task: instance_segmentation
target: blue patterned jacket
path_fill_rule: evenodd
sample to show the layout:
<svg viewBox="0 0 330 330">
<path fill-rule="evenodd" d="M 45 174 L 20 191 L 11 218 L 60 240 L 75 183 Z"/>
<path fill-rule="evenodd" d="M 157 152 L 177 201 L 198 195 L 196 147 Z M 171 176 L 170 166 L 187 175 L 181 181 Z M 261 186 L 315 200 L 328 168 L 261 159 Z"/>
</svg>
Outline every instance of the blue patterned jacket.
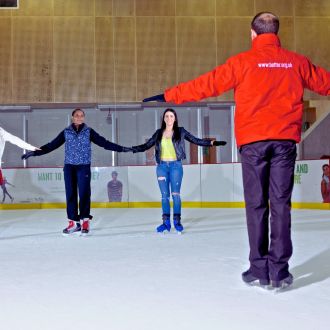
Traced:
<svg viewBox="0 0 330 330">
<path fill-rule="evenodd" d="M 71 124 L 70 126 L 65 129 L 64 128 L 65 146 L 65 158 L 64 163 L 74 165 L 91 164 L 91 153 L 90 132 L 90 128 L 86 125 L 79 131 L 75 131 Z"/>
<path fill-rule="evenodd" d="M 85 165 L 91 164 L 91 142 L 105 149 L 120 152 L 126 151 L 127 148 L 111 142 L 107 140 L 85 124 L 80 125 L 77 129 L 73 124 L 66 128 L 52 141 L 40 147 L 42 149 L 34 151 L 34 156 L 38 156 L 46 154 L 58 148 L 65 143 L 65 158 L 64 163 L 74 165 Z"/>
</svg>

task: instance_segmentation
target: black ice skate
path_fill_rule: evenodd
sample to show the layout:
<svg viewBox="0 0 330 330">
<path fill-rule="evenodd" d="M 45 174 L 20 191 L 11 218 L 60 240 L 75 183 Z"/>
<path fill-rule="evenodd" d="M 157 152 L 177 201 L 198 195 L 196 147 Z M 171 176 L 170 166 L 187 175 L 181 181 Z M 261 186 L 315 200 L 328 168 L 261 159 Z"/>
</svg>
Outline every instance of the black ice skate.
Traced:
<svg viewBox="0 0 330 330">
<path fill-rule="evenodd" d="M 252 286 L 259 285 L 262 287 L 266 287 L 269 286 L 270 282 L 268 278 L 264 278 L 264 279 L 254 276 L 250 270 L 248 270 L 242 273 L 242 280 L 247 284 Z"/>
<path fill-rule="evenodd" d="M 284 278 L 283 280 L 277 281 L 271 281 L 271 284 L 274 289 L 279 290 L 285 289 L 292 285 L 293 281 L 293 277 L 291 273 L 289 273 L 288 277 Z"/>
</svg>

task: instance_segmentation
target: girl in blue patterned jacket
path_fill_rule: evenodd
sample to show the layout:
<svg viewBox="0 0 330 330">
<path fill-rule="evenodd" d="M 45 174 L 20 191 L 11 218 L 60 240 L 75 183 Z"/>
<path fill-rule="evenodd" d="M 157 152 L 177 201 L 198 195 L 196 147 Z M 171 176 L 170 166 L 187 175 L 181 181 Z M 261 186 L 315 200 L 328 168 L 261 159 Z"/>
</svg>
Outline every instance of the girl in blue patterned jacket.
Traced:
<svg viewBox="0 0 330 330">
<path fill-rule="evenodd" d="M 64 177 L 65 185 L 67 208 L 67 214 L 69 222 L 68 226 L 63 231 L 64 235 L 76 234 L 87 235 L 89 232 L 89 220 L 93 218 L 90 214 L 91 194 L 91 142 L 105 149 L 120 152 L 127 152 L 132 150 L 130 149 L 113 143 L 107 140 L 91 128 L 84 123 L 85 118 L 85 114 L 83 110 L 78 108 L 72 112 L 72 124 L 66 128 L 52 141 L 40 147 L 41 150 L 31 151 L 21 156 L 24 160 L 32 156 L 38 156 L 46 154 L 58 148 L 65 143 Z M 77 191 L 79 191 L 79 214 L 78 211 L 78 195 Z M 79 222 L 82 221 L 82 226 Z"/>
</svg>

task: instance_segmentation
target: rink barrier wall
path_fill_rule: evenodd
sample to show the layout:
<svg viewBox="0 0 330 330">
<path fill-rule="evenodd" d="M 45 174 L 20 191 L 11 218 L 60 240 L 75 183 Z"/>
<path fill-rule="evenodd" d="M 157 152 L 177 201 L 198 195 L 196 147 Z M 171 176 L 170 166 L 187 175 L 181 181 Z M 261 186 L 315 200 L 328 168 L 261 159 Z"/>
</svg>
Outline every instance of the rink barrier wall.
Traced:
<svg viewBox="0 0 330 330">
<path fill-rule="evenodd" d="M 135 202 L 129 203 L 125 202 L 107 203 L 97 203 L 91 202 L 91 208 L 161 208 L 161 202 Z M 44 203 L 22 204 L 12 203 L 14 204 L 0 204 L 0 210 L 8 210 L 41 209 L 66 209 L 66 203 Z M 242 202 L 182 202 L 182 207 L 185 208 L 244 208 L 246 203 Z M 330 203 L 292 203 L 292 209 L 311 209 L 326 210 L 330 210 Z"/>
<path fill-rule="evenodd" d="M 123 166 L 121 167 L 92 167 L 91 179 L 92 197 L 92 208 L 161 208 L 161 197 L 157 181 L 155 166 Z M 184 173 L 181 192 L 182 207 L 187 208 L 244 208 L 244 194 L 242 182 L 241 163 L 229 163 L 227 164 L 206 164 L 184 165 Z M 21 209 L 38 209 L 65 208 L 65 197 L 63 173 L 63 168 L 36 168 L 2 169 L 3 175 L 14 187 L 8 185 L 7 189 L 14 199 L 14 203 L 7 197 L 4 204 L 0 204 L 0 210 Z M 330 210 L 330 203 L 323 203 L 320 189 L 322 176 L 322 166 L 329 160 L 310 160 L 306 161 L 297 161 L 295 172 L 295 183 L 292 196 L 292 208 Z M 114 192 L 112 177 L 113 170 L 117 172 L 122 187 L 121 202 L 109 202 L 110 198 L 114 201 L 118 190 Z"/>
</svg>

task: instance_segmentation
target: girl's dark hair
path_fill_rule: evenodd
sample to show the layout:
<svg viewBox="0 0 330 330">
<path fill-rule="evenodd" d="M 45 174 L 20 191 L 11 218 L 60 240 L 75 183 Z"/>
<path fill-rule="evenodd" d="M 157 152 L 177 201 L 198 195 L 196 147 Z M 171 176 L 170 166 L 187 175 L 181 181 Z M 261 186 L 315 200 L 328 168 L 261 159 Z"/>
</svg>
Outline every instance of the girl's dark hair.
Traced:
<svg viewBox="0 0 330 330">
<path fill-rule="evenodd" d="M 266 33 L 273 33 L 277 35 L 279 28 L 279 19 L 277 16 L 270 12 L 259 12 L 253 19 L 251 23 L 251 27 L 256 33 L 258 35 Z"/>
<path fill-rule="evenodd" d="M 175 120 L 173 126 L 173 132 L 174 130 L 173 137 L 175 141 L 181 140 L 180 139 L 180 134 L 179 130 L 177 114 L 175 110 L 171 108 L 169 108 L 165 110 L 162 117 L 161 126 L 160 130 L 161 134 L 158 135 L 158 140 L 160 141 L 162 138 L 162 134 L 164 131 L 166 127 L 166 124 L 164 119 L 167 112 L 170 112 L 174 114 Z"/>
<path fill-rule="evenodd" d="M 76 112 L 79 111 L 81 111 L 85 116 L 85 112 L 80 108 L 75 108 L 77 109 L 74 109 L 72 113 L 72 118 Z"/>
</svg>

